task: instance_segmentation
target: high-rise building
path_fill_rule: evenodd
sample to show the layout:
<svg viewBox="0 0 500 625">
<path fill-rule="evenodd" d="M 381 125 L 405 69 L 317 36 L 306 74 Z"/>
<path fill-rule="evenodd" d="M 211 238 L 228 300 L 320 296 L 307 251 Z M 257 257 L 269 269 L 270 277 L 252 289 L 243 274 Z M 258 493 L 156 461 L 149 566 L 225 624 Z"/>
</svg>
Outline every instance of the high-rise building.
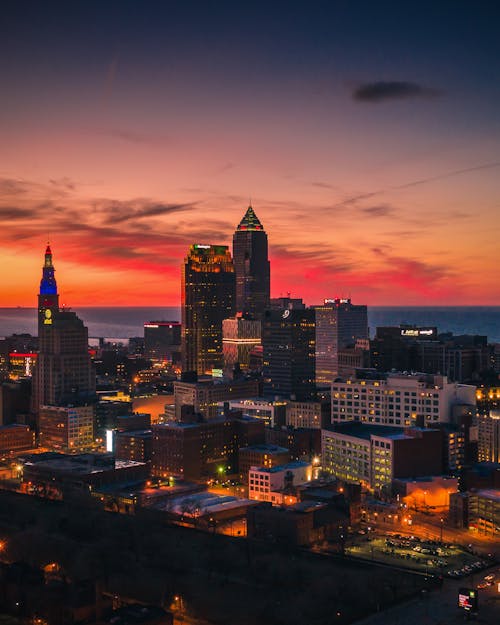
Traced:
<svg viewBox="0 0 500 625">
<path fill-rule="evenodd" d="M 144 353 L 145 357 L 158 361 L 173 361 L 175 353 L 180 351 L 181 335 L 181 324 L 177 321 L 151 321 L 144 324 Z"/>
<path fill-rule="evenodd" d="M 264 376 L 264 395 L 275 396 L 302 401 L 307 401 L 315 398 L 315 311 L 311 309 L 288 309 L 282 310 L 267 310 L 263 319 L 262 340 L 264 356 L 263 372 Z"/>
<path fill-rule="evenodd" d="M 233 254 L 236 277 L 236 311 L 244 313 L 248 313 L 259 319 L 269 306 L 270 298 L 270 264 L 268 258 L 268 241 L 266 232 L 251 206 L 249 206 L 244 216 L 233 235 Z"/>
<path fill-rule="evenodd" d="M 477 414 L 478 442 L 478 456 L 479 462 L 487 462 L 500 463 L 500 410 L 491 410 L 488 414 Z"/>
<path fill-rule="evenodd" d="M 316 313 L 316 383 L 321 386 L 328 385 L 338 376 L 339 362 L 339 350 L 356 343 L 356 339 L 369 339 L 368 329 L 367 310 L 366 305 L 353 305 L 350 299 L 326 299 L 323 305 L 314 306 Z"/>
<path fill-rule="evenodd" d="M 232 377 L 235 368 L 238 364 L 241 371 L 247 371 L 250 369 L 251 355 L 253 349 L 257 346 L 261 346 L 261 322 L 258 320 L 246 318 L 239 314 L 235 318 L 223 320 L 223 340 L 224 372 L 226 376 Z"/>
<path fill-rule="evenodd" d="M 191 245 L 182 269 L 181 301 L 182 305 L 182 372 L 194 371 L 198 374 L 212 373 L 213 369 L 223 369 L 222 321 L 235 315 L 235 278 L 234 267 L 228 247 L 217 245 Z"/>
<path fill-rule="evenodd" d="M 88 349 L 88 332 L 81 319 L 73 312 L 63 309 L 59 309 L 57 289 L 52 261 L 51 248 L 47 246 L 38 302 L 39 353 L 33 375 L 32 409 L 37 415 L 41 406 L 60 406 L 93 402 L 95 393 L 95 377 Z"/>
</svg>

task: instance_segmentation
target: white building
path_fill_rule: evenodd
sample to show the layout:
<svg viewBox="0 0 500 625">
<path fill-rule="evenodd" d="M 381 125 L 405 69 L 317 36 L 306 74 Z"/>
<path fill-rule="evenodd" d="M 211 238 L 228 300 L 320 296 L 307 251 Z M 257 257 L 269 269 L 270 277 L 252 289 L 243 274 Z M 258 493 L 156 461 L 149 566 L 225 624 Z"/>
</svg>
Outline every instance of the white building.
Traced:
<svg viewBox="0 0 500 625">
<path fill-rule="evenodd" d="M 290 487 L 297 486 L 312 480 L 312 464 L 307 462 L 298 461 L 282 465 L 269 468 L 259 467 L 251 467 L 249 471 L 249 499 L 270 502 L 274 504 L 279 505 L 286 502 L 286 494 Z"/>
<path fill-rule="evenodd" d="M 355 421 L 371 424 L 406 427 L 416 425 L 425 426 L 437 423 L 448 423 L 451 418 L 453 406 L 462 405 L 476 406 L 475 386 L 448 382 L 446 376 L 427 374 L 397 374 L 381 375 L 378 379 L 366 379 L 354 378 L 332 383 L 332 406 L 331 417 L 332 423 Z"/>
</svg>

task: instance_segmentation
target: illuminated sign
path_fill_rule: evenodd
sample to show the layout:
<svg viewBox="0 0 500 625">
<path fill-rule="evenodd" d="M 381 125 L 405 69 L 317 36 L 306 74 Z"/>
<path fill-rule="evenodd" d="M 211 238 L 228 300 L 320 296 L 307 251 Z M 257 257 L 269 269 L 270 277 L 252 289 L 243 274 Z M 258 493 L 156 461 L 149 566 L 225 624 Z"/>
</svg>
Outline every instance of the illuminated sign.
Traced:
<svg viewBox="0 0 500 625">
<path fill-rule="evenodd" d="M 52 313 L 50 309 L 46 309 L 45 311 L 45 315 L 44 324 L 49 325 L 47 324 L 52 324 Z"/>
<path fill-rule="evenodd" d="M 478 594 L 477 590 L 465 588 L 460 588 L 458 592 L 458 607 L 463 609 L 467 611 L 477 611 L 478 607 Z"/>
<path fill-rule="evenodd" d="M 404 328 L 400 330 L 400 335 L 403 337 L 416 337 L 433 336 L 437 333 L 435 328 Z"/>
<path fill-rule="evenodd" d="M 159 328 L 159 325 L 157 324 L 144 324 L 144 327 L 147 328 Z"/>
<path fill-rule="evenodd" d="M 107 430 L 106 431 L 106 451 L 109 452 L 113 452 L 113 450 L 114 444 L 113 446 L 114 438 L 114 431 L 109 429 Z"/>
<path fill-rule="evenodd" d="M 210 249 L 211 246 L 210 245 L 198 244 L 194 246 L 197 249 Z"/>
<path fill-rule="evenodd" d="M 285 319 L 289 317 L 290 315 L 290 311 L 291 310 L 287 309 L 283 311 L 282 318 Z"/>
</svg>

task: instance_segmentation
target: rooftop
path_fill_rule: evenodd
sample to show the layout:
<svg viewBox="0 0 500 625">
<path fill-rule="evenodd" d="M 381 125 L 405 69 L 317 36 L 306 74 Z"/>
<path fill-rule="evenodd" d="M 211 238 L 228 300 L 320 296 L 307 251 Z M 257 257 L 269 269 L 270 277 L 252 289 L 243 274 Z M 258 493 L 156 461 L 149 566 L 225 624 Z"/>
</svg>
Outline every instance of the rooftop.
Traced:
<svg viewBox="0 0 500 625">
<path fill-rule="evenodd" d="M 251 467 L 251 470 L 258 470 L 259 472 L 270 473 L 276 473 L 284 471 L 303 468 L 310 467 L 311 463 L 303 461 L 295 461 L 286 464 L 268 468 L 269 467 Z"/>
<path fill-rule="evenodd" d="M 286 448 L 270 444 L 257 444 L 251 445 L 246 447 L 240 448 L 240 451 L 250 451 L 266 453 L 274 454 L 281 453 L 287 453 L 289 450 Z"/>
</svg>

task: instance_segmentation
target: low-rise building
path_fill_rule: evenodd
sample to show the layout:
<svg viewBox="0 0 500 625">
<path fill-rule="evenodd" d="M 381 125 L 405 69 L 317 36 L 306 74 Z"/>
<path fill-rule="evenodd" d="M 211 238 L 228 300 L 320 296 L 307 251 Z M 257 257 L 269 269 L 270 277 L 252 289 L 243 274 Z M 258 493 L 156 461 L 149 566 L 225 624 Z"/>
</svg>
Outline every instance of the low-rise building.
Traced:
<svg viewBox="0 0 500 625">
<path fill-rule="evenodd" d="M 238 455 L 239 457 L 239 469 L 240 479 L 245 483 L 248 479 L 248 473 L 251 467 L 255 466 L 267 468 L 271 468 L 275 466 L 284 465 L 290 461 L 290 454 L 288 449 L 283 447 L 262 443 L 264 444 L 253 445 L 239 449 Z"/>
<path fill-rule="evenodd" d="M 285 425 L 286 419 L 286 412 L 287 400 L 274 400 L 257 397 L 252 398 L 229 400 L 228 402 L 219 402 L 219 414 L 223 413 L 225 403 L 228 403 L 230 410 L 239 410 L 244 414 L 264 421 L 266 426 L 272 427 Z"/>
<path fill-rule="evenodd" d="M 266 501 L 276 505 L 295 503 L 297 499 L 295 487 L 312 480 L 312 464 L 307 462 L 297 461 L 282 465 L 276 466 L 269 468 L 252 466 L 248 472 L 249 480 L 249 498 L 261 501 Z"/>
<path fill-rule="evenodd" d="M 223 476 L 237 473 L 238 448 L 264 442 L 264 422 L 254 418 L 228 414 L 228 416 L 200 422 L 169 422 L 153 426 L 152 459 L 152 474 L 157 477 L 166 477 L 174 475 L 191 480 L 199 480 Z"/>
<path fill-rule="evenodd" d="M 39 413 L 39 427 L 40 445 L 52 451 L 70 451 L 79 452 L 89 450 L 94 444 L 94 405 L 84 405 L 82 406 L 41 406 Z"/>
<path fill-rule="evenodd" d="M 81 454 L 69 455 L 57 453 L 47 453 L 27 456 L 21 462 L 23 466 L 22 473 L 22 487 L 24 492 L 52 499 L 66 499 L 75 497 L 83 501 L 86 497 L 90 497 L 92 489 L 114 483 L 121 482 L 144 480 L 148 474 L 148 468 L 146 464 L 127 460 L 118 460 L 109 454 Z"/>
<path fill-rule="evenodd" d="M 35 447 L 35 435 L 34 431 L 30 429 L 28 425 L 14 424 L 10 424 L 12 425 L 0 426 L 0 456 L 11 454 L 21 451 L 31 449 Z"/>
<path fill-rule="evenodd" d="M 213 419 L 217 417 L 218 413 L 218 406 L 219 402 L 226 402 L 236 399 L 251 398 L 259 395 L 259 384 L 258 380 L 252 379 L 245 379 L 230 381 L 222 379 L 216 381 L 212 378 L 198 380 L 194 382 L 180 381 L 174 382 L 174 392 L 175 414 L 175 419 L 180 421 L 182 406 L 185 405 L 193 406 L 195 412 L 200 414 L 206 419 Z"/>
<path fill-rule="evenodd" d="M 115 433 L 115 455 L 117 459 L 129 460 L 146 463 L 151 461 L 152 451 L 152 429 L 143 430 L 119 431 Z"/>
</svg>

